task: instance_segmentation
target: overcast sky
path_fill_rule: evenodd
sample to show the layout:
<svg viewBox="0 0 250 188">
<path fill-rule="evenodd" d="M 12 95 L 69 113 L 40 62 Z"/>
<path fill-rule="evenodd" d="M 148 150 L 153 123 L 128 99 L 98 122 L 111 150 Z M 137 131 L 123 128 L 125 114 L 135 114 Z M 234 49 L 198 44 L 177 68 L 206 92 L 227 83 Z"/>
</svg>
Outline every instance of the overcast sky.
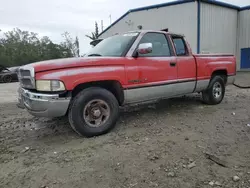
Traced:
<svg viewBox="0 0 250 188">
<path fill-rule="evenodd" d="M 89 40 L 84 36 L 94 30 L 94 22 L 96 21 L 100 24 L 102 19 L 104 23 L 104 28 L 110 24 L 109 14 L 113 22 L 128 10 L 133 8 L 160 3 L 169 2 L 169 0 L 96 0 L 21 0 L 0 0 L 0 29 L 4 31 L 17 27 L 21 29 L 36 32 L 41 36 L 46 35 L 56 42 L 61 42 L 61 34 L 65 31 L 70 32 L 72 36 L 79 35 L 81 54 L 89 50 Z M 250 4 L 250 0 L 222 0 L 225 2 L 240 6 L 245 6 Z"/>
</svg>

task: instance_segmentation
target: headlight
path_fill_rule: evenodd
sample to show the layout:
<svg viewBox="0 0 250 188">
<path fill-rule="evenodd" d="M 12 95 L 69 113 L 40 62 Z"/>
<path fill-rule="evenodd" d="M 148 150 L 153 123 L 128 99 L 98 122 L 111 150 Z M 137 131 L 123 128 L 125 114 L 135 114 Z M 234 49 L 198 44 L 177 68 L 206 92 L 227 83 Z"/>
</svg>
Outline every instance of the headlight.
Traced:
<svg viewBox="0 0 250 188">
<path fill-rule="evenodd" d="M 64 83 L 60 81 L 56 80 L 37 80 L 36 83 L 36 89 L 39 91 L 64 91 L 65 89 Z"/>
</svg>

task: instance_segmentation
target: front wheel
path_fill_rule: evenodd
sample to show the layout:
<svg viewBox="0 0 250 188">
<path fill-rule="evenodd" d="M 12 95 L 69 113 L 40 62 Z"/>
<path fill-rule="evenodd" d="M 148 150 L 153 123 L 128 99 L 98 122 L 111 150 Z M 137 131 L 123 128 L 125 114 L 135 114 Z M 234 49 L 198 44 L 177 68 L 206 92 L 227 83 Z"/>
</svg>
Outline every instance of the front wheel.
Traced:
<svg viewBox="0 0 250 188">
<path fill-rule="evenodd" d="M 72 128 L 80 135 L 89 137 L 96 136 L 107 133 L 114 127 L 119 116 L 119 105 L 117 100 L 114 95 L 110 92 L 108 90 L 96 87 L 88 88 L 82 91 L 74 98 L 70 107 L 68 117 L 69 115 L 69 121 Z"/>
<path fill-rule="evenodd" d="M 204 103 L 211 105 L 215 105 L 221 103 L 222 99 L 223 100 L 225 93 L 225 83 L 222 77 L 220 76 L 214 76 L 211 80 L 208 87 L 205 91 L 202 92 L 202 96 Z"/>
</svg>

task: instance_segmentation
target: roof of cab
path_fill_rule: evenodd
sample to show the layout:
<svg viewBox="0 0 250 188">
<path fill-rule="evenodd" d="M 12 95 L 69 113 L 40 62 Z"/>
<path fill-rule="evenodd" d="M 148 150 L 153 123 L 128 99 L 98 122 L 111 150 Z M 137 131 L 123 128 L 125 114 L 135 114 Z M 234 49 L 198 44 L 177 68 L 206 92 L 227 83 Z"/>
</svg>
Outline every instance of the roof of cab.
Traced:
<svg viewBox="0 0 250 188">
<path fill-rule="evenodd" d="M 133 31 L 129 31 L 121 33 L 119 34 L 123 34 L 136 32 L 140 33 L 139 32 L 141 33 L 152 32 L 162 33 L 166 33 L 170 35 L 183 36 L 185 35 L 178 33 L 168 32 L 160 30 L 131 30 Z"/>
</svg>

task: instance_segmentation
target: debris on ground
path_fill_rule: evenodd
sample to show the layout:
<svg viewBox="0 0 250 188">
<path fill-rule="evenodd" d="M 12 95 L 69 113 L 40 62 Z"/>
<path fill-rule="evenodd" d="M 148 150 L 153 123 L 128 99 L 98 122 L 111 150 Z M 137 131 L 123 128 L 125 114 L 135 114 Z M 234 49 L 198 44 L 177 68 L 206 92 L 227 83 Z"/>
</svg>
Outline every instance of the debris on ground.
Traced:
<svg viewBox="0 0 250 188">
<path fill-rule="evenodd" d="M 152 161 L 158 160 L 159 158 L 159 156 L 155 154 L 151 156 L 149 156 L 149 160 Z"/>
<path fill-rule="evenodd" d="M 70 162 L 70 159 L 66 158 L 63 160 L 66 162 Z"/>
<path fill-rule="evenodd" d="M 209 184 L 211 186 L 213 186 L 215 184 L 214 181 L 210 181 Z"/>
<path fill-rule="evenodd" d="M 176 176 L 175 172 L 168 172 L 167 176 L 170 177 L 175 177 Z"/>
<path fill-rule="evenodd" d="M 191 163 L 186 166 L 190 169 L 194 168 L 196 165 L 196 163 L 194 162 Z"/>
<path fill-rule="evenodd" d="M 222 184 L 220 182 L 216 181 L 213 183 L 217 186 L 222 186 Z"/>
<path fill-rule="evenodd" d="M 189 157 L 189 161 L 190 163 L 194 162 L 194 159 L 190 158 Z"/>
<path fill-rule="evenodd" d="M 137 185 L 139 183 L 132 183 L 134 184 L 130 184 L 129 187 L 131 188 Z"/>
<path fill-rule="evenodd" d="M 237 182 L 241 179 L 237 176 L 233 176 L 233 181 L 235 182 Z"/>
<path fill-rule="evenodd" d="M 208 184 L 211 186 L 217 186 L 221 187 L 223 185 L 218 181 L 210 181 Z"/>
<path fill-rule="evenodd" d="M 200 149 L 205 149 L 205 147 L 203 146 L 198 145 L 197 147 L 202 148 Z"/>
<path fill-rule="evenodd" d="M 208 160 L 209 159 L 219 165 L 223 167 L 228 167 L 228 166 L 227 162 L 222 160 L 218 157 L 210 153 L 206 152 L 205 151 L 205 156 Z"/>
<path fill-rule="evenodd" d="M 25 147 L 24 150 L 20 151 L 23 153 L 27 152 L 30 148 L 29 147 Z"/>
</svg>

